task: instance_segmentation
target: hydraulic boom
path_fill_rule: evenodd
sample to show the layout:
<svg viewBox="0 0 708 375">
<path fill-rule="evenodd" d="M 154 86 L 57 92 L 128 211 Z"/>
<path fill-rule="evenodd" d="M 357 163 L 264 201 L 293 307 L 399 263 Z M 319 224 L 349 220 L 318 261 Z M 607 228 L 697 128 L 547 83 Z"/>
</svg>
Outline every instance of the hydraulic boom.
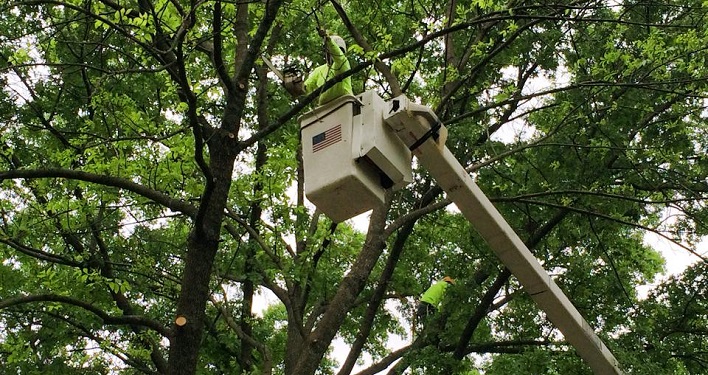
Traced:
<svg viewBox="0 0 708 375">
<path fill-rule="evenodd" d="M 592 369 L 597 375 L 622 374 L 615 358 L 526 246 L 460 164 L 445 145 L 446 131 L 433 112 L 427 107 L 410 102 L 404 95 L 389 101 L 389 110 L 384 112 L 384 120 L 407 146 L 414 146 L 413 153 L 455 204 L 462 213 L 486 241 L 494 252 L 519 281 L 527 292 Z"/>
<path fill-rule="evenodd" d="M 430 108 L 411 102 L 404 95 L 385 101 L 372 90 L 356 96 L 343 96 L 300 117 L 305 177 L 305 192 L 309 200 L 336 222 L 346 220 L 383 203 L 385 188 L 400 189 L 411 181 L 411 159 L 414 154 L 471 224 L 478 231 L 498 257 L 520 282 L 526 291 L 597 375 L 618 375 L 622 373 L 615 358 L 562 291 L 445 145 L 447 131 Z"/>
</svg>

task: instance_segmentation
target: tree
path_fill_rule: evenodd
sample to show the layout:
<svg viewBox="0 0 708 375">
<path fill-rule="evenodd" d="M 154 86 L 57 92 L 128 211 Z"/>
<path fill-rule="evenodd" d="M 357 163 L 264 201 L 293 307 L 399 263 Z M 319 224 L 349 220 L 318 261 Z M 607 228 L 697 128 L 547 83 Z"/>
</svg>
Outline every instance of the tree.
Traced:
<svg viewBox="0 0 708 375">
<path fill-rule="evenodd" d="M 218 373 L 349 374 L 365 352 L 374 358 L 360 373 L 390 372 L 523 373 L 586 373 L 590 372 L 462 217 L 424 170 L 415 170 L 415 182 L 372 211 L 364 234 L 348 223 L 334 224 L 306 203 L 296 118 L 310 108 L 318 93 L 293 100 L 259 61 L 265 51 L 281 66 L 292 63 L 307 71 L 322 62 L 319 26 L 348 40 L 355 92 L 375 88 L 383 98 L 404 94 L 434 109 L 451 133 L 447 144 L 627 369 L 698 372 L 706 367 L 701 345 L 706 330 L 693 319 L 706 315 L 705 283 L 689 283 L 693 270 L 656 288 L 657 300 L 641 300 L 636 287 L 653 280 L 663 267 L 660 254 L 643 243 L 643 232 L 654 231 L 691 250 L 706 230 L 706 47 L 705 5 L 701 2 L 572 1 L 567 3 L 499 1 L 340 2 L 303 0 L 242 2 L 181 0 L 19 0 L 0 6 L 0 53 L 1 105 L 0 225 L 0 359 L 14 372 Z M 428 284 L 447 273 L 459 280 L 447 296 L 434 328 L 419 332 L 408 346 L 387 348 L 388 338 L 408 331 L 415 300 Z M 257 316 L 253 306 L 260 290 L 269 290 L 280 302 Z M 349 343 L 350 352 L 341 367 L 329 355 L 336 336 Z M 662 221 L 666 211 L 679 213 L 669 222 Z M 689 300 L 669 297 L 686 290 Z"/>
<path fill-rule="evenodd" d="M 705 262 L 690 267 L 681 275 L 672 277 L 655 288 L 646 300 L 642 301 L 633 313 L 633 321 L 635 325 L 631 331 L 640 333 L 632 337 L 628 335 L 624 338 L 627 348 L 634 348 L 632 357 L 627 362 L 636 373 L 654 371 L 691 374 L 704 372 L 706 364 L 705 340 L 706 328 L 706 299 L 699 294 L 706 290 Z"/>
</svg>

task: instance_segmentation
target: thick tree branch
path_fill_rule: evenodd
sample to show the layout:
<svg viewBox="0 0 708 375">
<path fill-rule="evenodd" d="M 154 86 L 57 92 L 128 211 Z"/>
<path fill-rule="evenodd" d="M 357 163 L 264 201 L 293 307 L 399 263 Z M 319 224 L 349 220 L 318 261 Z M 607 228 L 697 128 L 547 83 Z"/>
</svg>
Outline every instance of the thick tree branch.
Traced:
<svg viewBox="0 0 708 375">
<path fill-rule="evenodd" d="M 248 46 L 248 49 L 240 66 L 237 66 L 236 82 L 241 83 L 247 82 L 247 79 L 256 61 L 260 56 L 260 52 L 266 37 L 276 19 L 277 14 L 284 1 L 282 0 L 268 0 L 265 5 L 265 10 L 260 23 Z"/>
<path fill-rule="evenodd" d="M 663 233 L 655 229 L 639 224 L 635 222 L 631 222 L 604 214 L 580 208 L 547 202 L 543 202 L 532 200 L 518 200 L 519 203 L 528 203 L 543 206 L 558 208 L 582 214 L 605 219 L 612 222 L 615 222 L 624 226 L 634 227 L 646 231 L 654 233 L 663 238 L 669 241 L 675 245 L 682 248 L 703 261 L 708 263 L 708 258 L 702 255 L 695 250 L 683 244 Z"/>
<path fill-rule="evenodd" d="M 461 360 L 466 354 L 466 348 L 474 332 L 483 318 L 487 316 L 487 310 L 493 303 L 495 297 L 511 276 L 511 273 L 506 267 L 497 277 L 493 284 L 490 286 L 481 299 L 474 312 L 469 319 L 459 338 L 458 343 L 453 352 L 453 357 L 458 360 Z"/>
<path fill-rule="evenodd" d="M 134 315 L 112 316 L 101 309 L 89 303 L 70 297 L 53 294 L 40 294 L 36 295 L 13 297 L 0 300 L 0 310 L 31 303 L 42 302 L 56 302 L 81 308 L 95 315 L 108 325 L 128 325 L 141 326 L 151 329 L 167 338 L 171 337 L 172 333 L 165 326 L 154 320 L 140 315 Z"/>
<path fill-rule="evenodd" d="M 68 258 L 53 254 L 37 249 L 24 245 L 13 239 L 0 237 L 0 243 L 4 244 L 16 250 L 21 253 L 41 261 L 75 267 L 81 267 L 81 263 Z"/>
<path fill-rule="evenodd" d="M 382 207 L 377 207 L 373 211 L 365 244 L 350 271 L 341 282 L 337 291 L 318 323 L 316 328 L 309 336 L 305 346 L 301 349 L 299 358 L 293 372 L 306 374 L 313 373 L 332 340 L 343 323 L 345 317 L 350 309 L 365 286 L 371 272 L 382 252 L 385 244 L 385 238 L 383 234 L 383 225 L 390 206 L 391 195 L 389 191 L 386 200 L 387 204 Z"/>
<path fill-rule="evenodd" d="M 226 68 L 222 51 L 223 49 L 222 26 L 223 17 L 221 1 L 218 0 L 214 2 L 213 9 L 212 36 L 213 47 L 211 51 L 211 54 L 217 75 L 227 94 L 234 91 L 234 86 Z"/>
<path fill-rule="evenodd" d="M 192 217 L 196 214 L 196 207 L 181 200 L 173 198 L 160 192 L 142 185 L 133 182 L 127 179 L 112 176 L 95 174 L 76 170 L 64 169 L 37 169 L 35 170 L 13 170 L 0 172 L 0 181 L 11 179 L 29 179 L 52 178 L 60 178 L 83 181 L 87 182 L 126 190 L 149 199 L 174 211 L 181 212 L 186 215 Z"/>
<path fill-rule="evenodd" d="M 343 375 L 350 374 L 365 345 L 369 338 L 375 318 L 381 306 L 390 281 L 393 276 L 394 271 L 402 255 L 407 241 L 412 231 L 412 225 L 398 235 L 392 247 L 384 269 L 379 278 L 373 293 L 369 299 L 367 308 L 362 319 L 359 322 L 360 328 L 355 340 L 351 347 L 348 355 L 338 374 Z"/>
<path fill-rule="evenodd" d="M 231 312 L 224 307 L 223 304 L 218 301 L 211 295 L 210 299 L 212 303 L 219 311 L 227 324 L 242 341 L 246 342 L 251 346 L 255 347 L 262 356 L 263 362 L 261 368 L 263 375 L 271 375 L 273 366 L 272 355 L 268 347 L 261 342 L 257 341 L 255 338 L 245 332 L 231 314 Z"/>
<path fill-rule="evenodd" d="M 392 352 L 378 362 L 359 372 L 355 375 L 372 375 L 379 374 L 387 368 L 393 363 L 401 358 L 410 350 L 411 346 L 410 345 L 401 348 Z"/>
</svg>

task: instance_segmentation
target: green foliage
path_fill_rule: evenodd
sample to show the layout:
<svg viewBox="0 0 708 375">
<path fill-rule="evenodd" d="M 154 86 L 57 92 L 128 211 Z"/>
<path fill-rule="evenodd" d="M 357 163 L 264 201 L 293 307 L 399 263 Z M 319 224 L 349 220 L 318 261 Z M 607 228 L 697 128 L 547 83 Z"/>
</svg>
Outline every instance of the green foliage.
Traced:
<svg viewBox="0 0 708 375">
<path fill-rule="evenodd" d="M 627 353 L 627 361 L 635 372 L 655 371 L 669 373 L 681 373 L 690 374 L 702 372 L 705 359 L 705 350 L 706 320 L 708 309 L 704 296 L 708 286 L 705 275 L 706 265 L 704 261 L 690 267 L 681 275 L 671 277 L 659 284 L 638 306 L 632 315 L 633 329 L 639 335 L 625 335 L 622 341 L 635 350 Z"/>
<path fill-rule="evenodd" d="M 706 94 L 707 2 L 577 2 L 572 5 L 488 0 L 453 2 L 339 1 L 350 25 L 343 21 L 332 2 L 297 0 L 280 5 L 273 24 L 261 30 L 270 2 L 68 1 L 0 4 L 0 362 L 7 373 L 166 373 L 174 318 L 187 289 L 196 287 L 223 305 L 204 307 L 205 334 L 198 340 L 199 374 L 240 373 L 292 373 L 298 359 L 320 349 L 317 373 L 337 373 L 331 342 L 314 342 L 330 323 L 346 345 L 364 339 L 362 357 L 383 360 L 399 349 L 390 347 L 393 338 L 416 339 L 411 330 L 418 296 L 433 282 L 448 274 L 458 281 L 445 297 L 434 340 L 410 348 L 398 365 L 414 373 L 489 374 L 582 374 L 590 371 L 512 276 L 496 291 L 491 305 L 481 302 L 504 267 L 471 226 L 451 205 L 417 214 L 445 198 L 425 170 L 416 168 L 413 183 L 394 195 L 390 212 L 368 235 L 351 221 L 334 226 L 304 201 L 299 134 L 297 104 L 259 62 L 266 51 L 280 68 L 293 63 L 306 72 L 324 61 L 318 27 L 347 39 L 355 90 L 374 89 L 388 99 L 399 86 L 414 101 L 433 107 L 450 132 L 446 143 L 629 373 L 705 373 L 706 269 L 704 262 L 659 283 L 644 298 L 641 287 L 658 281 L 666 260 L 642 239 L 650 229 L 693 248 L 708 232 Z M 206 285 L 193 285 L 186 270 L 194 259 L 210 277 Z M 254 298 L 259 305 L 267 288 L 279 299 L 259 312 L 243 310 Z M 452 354 L 461 343 L 467 349 L 462 359 Z M 386 288 L 381 301 L 374 292 L 381 281 Z M 373 67 L 374 61 L 388 66 L 391 74 Z M 262 45 L 255 44 L 262 30 L 266 35 Z M 381 255 L 371 250 L 385 241 Z M 373 310 L 371 326 L 362 319 Z"/>
<path fill-rule="evenodd" d="M 518 355 L 504 356 L 497 356 L 487 369 L 486 367 L 484 374 L 506 374 L 511 373 L 528 375 L 535 374 L 566 374 L 570 373 L 577 374 L 593 374 L 590 370 L 583 367 L 572 353 L 566 353 L 559 351 L 554 353 L 544 350 L 535 350 L 531 349 Z"/>
</svg>

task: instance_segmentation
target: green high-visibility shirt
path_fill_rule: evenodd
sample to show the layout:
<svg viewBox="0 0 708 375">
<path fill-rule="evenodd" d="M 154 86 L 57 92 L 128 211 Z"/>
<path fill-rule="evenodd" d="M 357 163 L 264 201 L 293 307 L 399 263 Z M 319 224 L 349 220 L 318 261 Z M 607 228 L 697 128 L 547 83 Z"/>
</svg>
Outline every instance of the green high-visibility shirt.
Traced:
<svg viewBox="0 0 708 375">
<path fill-rule="evenodd" d="M 332 65 L 326 64 L 316 67 L 304 82 L 304 87 L 307 93 L 312 93 L 320 87 L 327 81 L 331 79 L 337 75 L 350 70 L 350 64 L 345 54 L 329 36 L 326 40 L 326 47 L 332 57 Z M 319 97 L 318 105 L 322 105 L 332 100 L 344 95 L 353 95 L 351 77 L 347 77 L 322 93 Z"/>
<path fill-rule="evenodd" d="M 439 309 L 444 295 L 444 293 L 449 284 L 447 282 L 440 280 L 432 285 L 422 296 L 420 300 L 429 304 Z"/>
</svg>

